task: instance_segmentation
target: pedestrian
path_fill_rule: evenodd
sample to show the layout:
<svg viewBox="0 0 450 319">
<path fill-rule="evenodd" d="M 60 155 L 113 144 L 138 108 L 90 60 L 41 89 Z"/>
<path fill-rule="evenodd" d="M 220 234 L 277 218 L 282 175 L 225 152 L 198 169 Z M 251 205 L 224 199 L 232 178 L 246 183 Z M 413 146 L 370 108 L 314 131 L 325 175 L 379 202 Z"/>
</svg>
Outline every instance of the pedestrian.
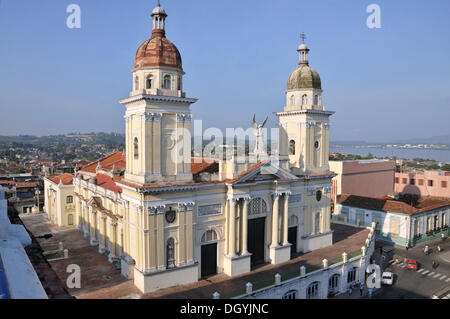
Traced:
<svg viewBox="0 0 450 319">
<path fill-rule="evenodd" d="M 439 253 L 441 252 L 441 248 L 438 244 L 437 249 Z"/>
<path fill-rule="evenodd" d="M 405 245 L 407 246 L 405 247 L 407 252 L 409 249 L 409 245 Z"/>
<path fill-rule="evenodd" d="M 360 295 L 362 298 L 364 290 L 365 289 L 364 284 L 361 284 L 360 287 Z"/>
<path fill-rule="evenodd" d="M 352 296 L 353 291 L 351 287 L 350 286 L 348 293 L 349 296 Z"/>
<path fill-rule="evenodd" d="M 368 291 L 369 295 L 370 300 L 372 298 L 373 290 L 371 287 Z"/>
<path fill-rule="evenodd" d="M 442 233 L 441 236 L 441 237 L 444 242 L 446 238 L 444 233 Z"/>
<path fill-rule="evenodd" d="M 432 268 L 435 269 L 436 269 L 436 263 L 433 259 L 432 264 Z"/>
</svg>

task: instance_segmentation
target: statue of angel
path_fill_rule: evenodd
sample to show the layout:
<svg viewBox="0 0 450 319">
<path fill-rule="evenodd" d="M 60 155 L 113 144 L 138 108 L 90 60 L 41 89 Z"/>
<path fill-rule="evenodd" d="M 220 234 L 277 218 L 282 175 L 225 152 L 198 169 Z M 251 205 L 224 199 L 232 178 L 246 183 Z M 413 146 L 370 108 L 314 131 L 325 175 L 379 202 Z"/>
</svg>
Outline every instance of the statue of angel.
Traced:
<svg viewBox="0 0 450 319">
<path fill-rule="evenodd" d="M 265 154 L 264 149 L 264 138 L 263 129 L 268 121 L 268 117 L 266 117 L 266 119 L 262 124 L 258 125 L 256 121 L 256 114 L 255 114 L 253 119 L 253 123 L 252 127 L 255 135 L 256 137 L 256 144 L 254 154 L 258 157 L 263 154 Z"/>
</svg>

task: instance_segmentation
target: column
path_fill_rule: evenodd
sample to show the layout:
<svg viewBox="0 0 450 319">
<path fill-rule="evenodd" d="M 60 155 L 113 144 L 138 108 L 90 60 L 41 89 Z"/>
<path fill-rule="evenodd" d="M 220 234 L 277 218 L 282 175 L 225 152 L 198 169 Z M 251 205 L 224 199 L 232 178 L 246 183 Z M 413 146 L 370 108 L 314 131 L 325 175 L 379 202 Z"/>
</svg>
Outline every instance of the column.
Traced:
<svg viewBox="0 0 450 319">
<path fill-rule="evenodd" d="M 273 195 L 274 199 L 272 217 L 272 242 L 271 247 L 275 248 L 279 246 L 278 237 L 279 239 L 279 230 L 278 226 L 279 214 L 279 204 L 280 194 L 277 193 Z"/>
<path fill-rule="evenodd" d="M 248 209 L 251 198 L 245 198 L 243 204 L 242 224 L 242 255 L 244 255 L 248 254 Z"/>
<path fill-rule="evenodd" d="M 157 219 L 156 223 L 157 233 L 156 239 L 157 237 L 157 265 L 158 269 L 164 269 L 166 268 L 165 255 L 165 251 L 164 230 L 164 219 L 165 207 L 161 206 L 157 208 Z"/>
<path fill-rule="evenodd" d="M 183 114 L 176 114 L 177 121 L 176 122 L 176 143 L 175 148 L 177 153 L 176 154 L 176 175 L 179 175 L 184 173 L 184 162 L 185 158 L 184 157 L 184 137 L 185 139 L 184 132 L 184 121 L 185 115 Z"/>
<path fill-rule="evenodd" d="M 186 241 L 185 245 L 187 246 L 186 251 L 186 259 L 188 264 L 192 264 L 193 263 L 195 259 L 194 252 L 194 246 L 196 239 L 195 240 L 194 225 L 194 214 L 193 212 L 195 203 L 187 203 L 186 206 L 186 223 L 187 227 L 186 232 Z"/>
<path fill-rule="evenodd" d="M 186 116 L 185 114 L 185 120 L 184 125 L 185 133 L 189 136 L 183 135 L 183 141 L 184 147 L 183 145 L 184 163 L 184 172 L 187 173 L 191 173 L 191 126 L 192 116 L 191 114 L 187 114 Z"/>
<path fill-rule="evenodd" d="M 178 233 L 178 239 L 179 245 L 178 252 L 178 256 L 177 261 L 178 259 L 179 264 L 184 265 L 186 262 L 186 248 L 187 244 L 186 239 L 186 205 L 182 204 L 179 204 L 178 207 L 179 222 Z"/>
<path fill-rule="evenodd" d="M 229 236 L 230 248 L 230 252 L 231 257 L 235 257 L 236 255 L 236 203 L 236 199 L 232 198 L 231 200 L 230 198 L 230 227 L 229 232 L 230 230 Z"/>
<path fill-rule="evenodd" d="M 155 113 L 154 115 L 153 113 L 154 119 L 152 133 L 153 143 L 152 143 L 153 165 L 153 170 L 152 170 L 154 175 L 161 175 L 161 140 L 162 136 L 161 131 L 161 124 L 162 114 L 160 113 Z"/>
<path fill-rule="evenodd" d="M 157 214 L 157 207 L 149 207 L 148 209 L 149 223 L 149 244 L 150 242 L 149 249 L 149 256 L 150 254 L 149 265 L 150 269 L 156 269 L 157 267 L 156 252 L 157 248 L 156 244 L 157 240 L 157 220 L 156 222 L 157 217 L 156 212 Z"/>
<path fill-rule="evenodd" d="M 289 193 L 285 193 L 284 198 L 284 207 L 283 226 L 283 246 L 284 246 L 289 244 L 288 239 L 288 220 L 289 216 L 288 212 L 289 206 L 289 198 L 290 194 Z"/>
</svg>

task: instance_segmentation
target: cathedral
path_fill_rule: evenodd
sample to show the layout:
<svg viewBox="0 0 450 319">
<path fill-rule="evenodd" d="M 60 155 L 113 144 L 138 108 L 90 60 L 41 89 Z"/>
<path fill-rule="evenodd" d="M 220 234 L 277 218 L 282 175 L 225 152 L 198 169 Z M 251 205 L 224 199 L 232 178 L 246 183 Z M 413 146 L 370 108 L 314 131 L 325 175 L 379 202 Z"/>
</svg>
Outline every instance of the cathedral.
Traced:
<svg viewBox="0 0 450 319">
<path fill-rule="evenodd" d="M 274 114 L 279 118 L 279 136 L 278 165 L 266 160 L 258 162 L 200 158 L 191 157 L 191 106 L 198 100 L 188 97 L 183 90 L 183 67 L 180 53 L 174 44 L 167 39 L 165 30 L 167 14 L 159 4 L 151 14 L 153 25 L 152 36 L 138 48 L 132 71 L 132 88 L 130 96 L 119 102 L 125 107 L 126 137 L 126 151 L 114 153 L 77 171 L 74 176 L 45 178 L 45 208 L 49 218 L 57 224 L 76 226 L 99 252 L 108 256 L 110 262 L 119 264 L 124 277 L 131 279 L 144 294 L 163 288 L 191 283 L 223 272 L 230 277 L 251 272 L 255 266 L 266 263 L 279 264 L 289 261 L 295 255 L 332 245 L 331 216 L 331 180 L 336 175 L 329 170 L 329 118 L 335 113 L 324 109 L 322 102 L 322 88 L 320 76 L 309 64 L 309 49 L 304 42 L 298 48 L 299 57 L 298 66 L 289 77 L 286 93 L 286 105 L 282 111 Z M 62 209 L 72 203 L 73 210 Z"/>
</svg>

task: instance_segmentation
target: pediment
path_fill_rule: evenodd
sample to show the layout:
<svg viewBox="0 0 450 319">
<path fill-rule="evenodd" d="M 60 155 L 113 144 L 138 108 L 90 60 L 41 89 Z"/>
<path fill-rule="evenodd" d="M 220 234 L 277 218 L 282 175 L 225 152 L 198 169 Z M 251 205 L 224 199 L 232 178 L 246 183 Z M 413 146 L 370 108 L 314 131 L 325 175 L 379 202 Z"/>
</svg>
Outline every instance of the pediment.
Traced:
<svg viewBox="0 0 450 319">
<path fill-rule="evenodd" d="M 242 184 L 262 182 L 266 181 L 287 180 L 295 180 L 299 178 L 284 169 L 277 167 L 270 163 L 268 163 L 263 165 L 243 176 L 232 184 Z"/>
</svg>

